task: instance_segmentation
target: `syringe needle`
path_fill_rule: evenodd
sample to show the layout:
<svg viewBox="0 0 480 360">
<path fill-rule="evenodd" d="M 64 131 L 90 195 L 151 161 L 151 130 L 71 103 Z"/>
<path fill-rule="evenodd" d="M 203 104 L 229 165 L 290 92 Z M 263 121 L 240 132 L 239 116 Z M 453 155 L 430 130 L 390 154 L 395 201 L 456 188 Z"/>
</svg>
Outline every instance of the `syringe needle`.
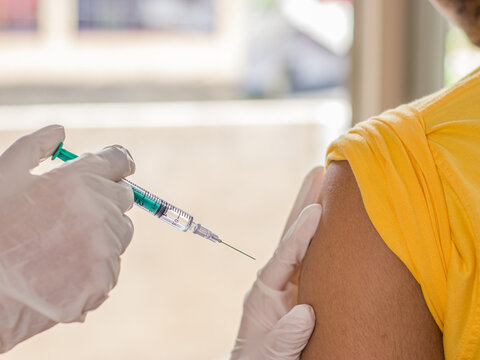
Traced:
<svg viewBox="0 0 480 360">
<path fill-rule="evenodd" d="M 255 258 L 232 246 L 227 243 L 226 243 L 223 241 L 221 241 L 221 243 L 237 251 L 238 252 L 239 252 L 244 255 L 254 260 L 256 260 Z"/>
<path fill-rule="evenodd" d="M 244 255 L 254 260 L 256 260 L 255 258 L 232 246 L 227 243 L 223 242 L 217 235 L 210 230 L 199 224 L 192 223 L 192 225 L 190 228 L 192 232 L 215 243 L 222 243 L 227 246 Z"/>
</svg>

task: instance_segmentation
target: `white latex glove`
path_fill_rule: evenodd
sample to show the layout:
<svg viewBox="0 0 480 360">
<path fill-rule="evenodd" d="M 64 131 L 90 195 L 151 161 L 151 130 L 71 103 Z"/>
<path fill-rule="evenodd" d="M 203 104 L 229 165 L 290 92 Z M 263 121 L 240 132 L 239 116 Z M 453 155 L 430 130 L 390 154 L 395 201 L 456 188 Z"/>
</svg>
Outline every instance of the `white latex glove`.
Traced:
<svg viewBox="0 0 480 360">
<path fill-rule="evenodd" d="M 118 181 L 134 171 L 134 162 L 126 150 L 120 147 L 110 147 L 96 153 L 84 155 L 42 175 L 31 175 L 30 170 L 36 167 L 42 159 L 51 156 L 65 136 L 63 127 L 54 124 L 19 139 L 0 156 L 0 351 L 4 352 L 20 342 L 60 322 L 83 321 L 87 311 L 97 308 L 107 297 L 109 292 L 116 284 L 120 266 L 120 257 L 132 238 L 133 226 L 129 218 L 123 214 L 133 205 L 133 193 L 129 186 Z"/>
<path fill-rule="evenodd" d="M 314 168 L 306 175 L 291 211 L 285 227 L 283 236 L 293 223 L 298 217 L 301 211 L 306 207 L 311 204 L 317 203 L 319 197 L 324 174 L 324 167 L 320 166 Z"/>
<path fill-rule="evenodd" d="M 316 230 L 321 214 L 321 205 L 313 204 L 305 208 L 295 222 L 286 232 L 272 258 L 264 268 L 260 270 L 256 281 L 245 299 L 242 319 L 235 346 L 232 352 L 231 360 L 297 360 L 311 335 L 315 322 L 314 310 L 308 305 L 299 305 L 292 307 L 296 301 L 297 286 L 289 280 L 302 260 L 310 242 Z"/>
</svg>

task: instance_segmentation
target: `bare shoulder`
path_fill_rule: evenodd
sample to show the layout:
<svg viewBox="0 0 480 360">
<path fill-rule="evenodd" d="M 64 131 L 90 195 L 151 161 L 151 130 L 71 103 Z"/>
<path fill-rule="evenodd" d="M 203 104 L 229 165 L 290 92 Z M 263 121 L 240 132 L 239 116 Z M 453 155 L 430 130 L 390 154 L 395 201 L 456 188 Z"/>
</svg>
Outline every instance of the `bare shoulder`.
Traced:
<svg viewBox="0 0 480 360">
<path fill-rule="evenodd" d="M 343 359 L 415 359 L 432 360 L 443 359 L 442 333 L 434 322 L 425 302 L 419 285 L 402 262 L 388 248 L 371 223 L 365 210 L 356 181 L 348 162 L 342 161 L 330 164 L 325 176 L 320 196 L 323 211 L 321 221 L 304 260 L 299 286 L 299 303 L 311 304 L 316 311 L 316 328 L 302 356 L 302 360 Z"/>
</svg>

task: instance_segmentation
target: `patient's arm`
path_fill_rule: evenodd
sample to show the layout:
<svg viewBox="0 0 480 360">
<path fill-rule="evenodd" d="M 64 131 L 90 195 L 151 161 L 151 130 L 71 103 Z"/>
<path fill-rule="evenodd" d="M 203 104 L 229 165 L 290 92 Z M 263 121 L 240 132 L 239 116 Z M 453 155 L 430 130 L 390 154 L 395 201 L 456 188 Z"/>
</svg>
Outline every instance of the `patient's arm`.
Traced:
<svg viewBox="0 0 480 360">
<path fill-rule="evenodd" d="M 431 360 L 443 359 L 442 334 L 433 319 L 423 298 L 421 288 L 405 266 L 385 244 L 371 223 L 365 210 L 357 184 L 348 162 L 343 161 L 331 163 L 325 176 L 320 196 L 323 211 L 319 226 L 304 261 L 299 286 L 299 303 L 312 304 L 316 314 L 316 328 L 302 356 L 303 360 L 321 359 L 338 360 L 386 359 Z"/>
</svg>

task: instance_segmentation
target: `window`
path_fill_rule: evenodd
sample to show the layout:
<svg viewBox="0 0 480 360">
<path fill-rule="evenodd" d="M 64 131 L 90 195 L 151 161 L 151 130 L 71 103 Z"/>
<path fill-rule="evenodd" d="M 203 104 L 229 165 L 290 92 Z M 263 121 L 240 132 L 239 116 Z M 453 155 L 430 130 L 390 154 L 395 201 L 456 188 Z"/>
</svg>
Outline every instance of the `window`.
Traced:
<svg viewBox="0 0 480 360">
<path fill-rule="evenodd" d="M 78 0 L 78 30 L 149 30 L 172 31 L 188 31 L 209 32 L 213 30 L 214 24 L 214 0 Z"/>
<path fill-rule="evenodd" d="M 480 49 L 471 43 L 463 31 L 456 27 L 451 27 L 447 35 L 446 42 L 446 51 L 444 67 L 444 81 L 445 85 L 450 85 L 465 76 L 476 68 L 480 66 Z"/>
<path fill-rule="evenodd" d="M 29 31 L 37 29 L 37 0 L 0 0 L 0 31 Z"/>
<path fill-rule="evenodd" d="M 242 81 L 243 90 L 249 97 L 280 97 L 286 94 L 294 94 L 326 90 L 335 88 L 344 89 L 349 73 L 350 60 L 349 53 L 353 38 L 353 4 L 349 1 L 285 0 L 280 2 L 268 0 L 252 0 L 250 8 L 250 22 L 247 30 L 249 37 L 246 66 Z"/>
</svg>

